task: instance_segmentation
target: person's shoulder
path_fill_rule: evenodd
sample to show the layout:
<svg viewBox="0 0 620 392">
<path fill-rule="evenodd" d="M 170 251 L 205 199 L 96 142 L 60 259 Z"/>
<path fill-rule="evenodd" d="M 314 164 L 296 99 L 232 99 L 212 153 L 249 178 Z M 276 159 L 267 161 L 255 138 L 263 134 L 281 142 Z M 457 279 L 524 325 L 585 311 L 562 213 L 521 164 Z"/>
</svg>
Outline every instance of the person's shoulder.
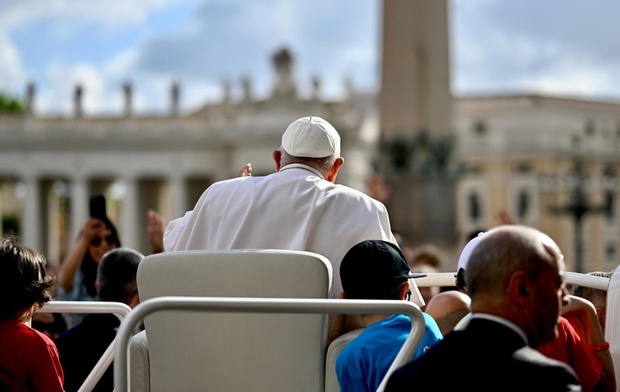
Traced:
<svg viewBox="0 0 620 392">
<path fill-rule="evenodd" d="M 528 346 L 525 346 L 515 351 L 512 357 L 516 362 L 521 364 L 521 367 L 533 368 L 537 368 L 539 372 L 544 372 L 548 374 L 563 375 L 569 379 L 576 378 L 575 373 L 570 366 L 558 360 L 546 356 L 534 349 Z"/>
<path fill-rule="evenodd" d="M 365 198 L 369 198 L 373 200 L 371 197 L 359 190 L 351 187 L 347 185 L 334 183 L 330 182 L 326 180 L 323 180 L 324 183 L 329 186 L 335 191 L 348 194 L 354 195 Z"/>
<path fill-rule="evenodd" d="M 446 347 L 442 339 L 435 344 L 424 351 L 424 354 L 418 356 L 394 371 L 388 381 L 386 391 L 401 391 L 407 389 L 426 390 L 432 387 L 436 390 L 438 386 L 444 387 L 441 381 L 443 380 L 442 375 L 445 375 L 445 368 L 458 364 L 460 354 L 457 352 L 446 354 Z M 441 362 L 448 367 L 436 365 Z"/>
<path fill-rule="evenodd" d="M 525 346 L 514 353 L 513 357 L 516 361 L 513 364 L 514 368 L 521 374 L 528 374 L 532 376 L 532 379 L 538 380 L 537 385 L 545 390 L 551 391 L 558 390 L 581 390 L 579 389 L 572 389 L 580 385 L 576 374 L 570 366 L 558 360 L 547 357 L 529 346 Z"/>
<path fill-rule="evenodd" d="M 201 197 L 197 202 L 197 206 L 200 205 L 206 201 L 223 197 L 225 198 L 229 198 L 231 194 L 237 192 L 241 189 L 246 189 L 253 188 L 257 182 L 264 177 L 245 176 L 247 177 L 238 177 L 220 180 L 213 183 L 204 191 Z"/>
<path fill-rule="evenodd" d="M 429 324 L 434 325 L 432 324 L 436 325 L 436 322 L 434 318 L 429 314 L 425 312 L 422 312 L 423 317 L 426 324 L 429 325 Z"/>
<path fill-rule="evenodd" d="M 61 334 L 56 340 L 57 345 L 61 345 L 64 341 L 76 339 L 85 337 L 89 338 L 95 335 L 100 335 L 109 331 L 111 331 L 115 333 L 120 321 L 114 314 L 89 314 L 79 323 Z"/>
<path fill-rule="evenodd" d="M 46 335 L 20 322 L 11 323 L 12 334 L 16 343 L 25 350 L 38 350 L 47 349 L 48 346 L 55 346 L 55 343 Z"/>
<path fill-rule="evenodd" d="M 380 209 L 386 209 L 383 203 L 373 198 L 360 190 L 341 184 L 336 184 L 326 181 L 331 189 L 329 189 L 329 194 L 334 195 L 343 196 L 347 198 L 353 198 L 373 206 Z"/>
<path fill-rule="evenodd" d="M 13 335 L 26 338 L 34 338 L 45 335 L 16 319 L 8 319 L 0 322 L 2 327 L 3 331 L 10 331 Z"/>
<path fill-rule="evenodd" d="M 429 314 L 428 313 L 422 312 L 424 319 L 425 325 L 427 329 L 437 335 L 442 336 L 438 325 L 435 319 Z"/>
<path fill-rule="evenodd" d="M 247 176 L 245 177 L 235 177 L 233 178 L 220 180 L 215 182 L 208 187 L 208 190 L 230 187 L 231 186 L 237 186 L 243 184 L 250 183 L 258 178 L 263 178 L 261 177 Z"/>
<path fill-rule="evenodd" d="M 70 328 L 61 334 L 56 338 L 55 342 L 59 350 L 78 336 L 81 335 L 84 328 L 84 319 L 81 322 Z"/>
</svg>

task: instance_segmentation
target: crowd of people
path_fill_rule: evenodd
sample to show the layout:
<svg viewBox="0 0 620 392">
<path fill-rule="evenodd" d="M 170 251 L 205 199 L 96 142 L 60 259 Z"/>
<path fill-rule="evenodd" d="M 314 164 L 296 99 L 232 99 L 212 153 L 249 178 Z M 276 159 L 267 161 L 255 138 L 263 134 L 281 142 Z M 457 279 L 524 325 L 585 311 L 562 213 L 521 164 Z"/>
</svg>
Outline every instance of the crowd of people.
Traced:
<svg viewBox="0 0 620 392">
<path fill-rule="evenodd" d="M 276 171 L 267 176 L 252 176 L 251 164 L 244 165 L 236 178 L 217 182 L 207 188 L 193 209 L 165 226 L 160 214 L 149 210 L 147 234 L 153 252 L 212 249 L 274 249 L 303 250 L 323 254 L 332 264 L 334 274 L 329 298 L 409 300 L 422 309 L 425 323 L 423 338 L 410 361 L 390 375 L 386 390 L 473 390 L 616 391 L 616 382 L 612 358 L 605 337 L 606 291 L 566 286 L 563 254 L 551 237 L 534 228 L 506 222 L 473 237 L 460 253 L 454 290 L 419 289 L 414 279 L 425 274 L 442 271 L 443 253 L 429 244 L 414 251 L 406 247 L 393 231 L 384 202 L 390 191 L 373 180 L 370 195 L 336 183 L 337 175 L 345 160 L 340 154 L 340 135 L 330 123 L 315 115 L 294 120 L 283 133 L 280 147 L 272 153 Z M 38 309 L 53 298 L 74 300 L 116 301 L 132 307 L 140 303 L 135 274 L 144 255 L 122 245 L 116 227 L 108 217 L 90 218 L 85 222 L 76 242 L 61 265 L 57 278 L 47 271 L 45 256 L 10 236 L 1 240 L 0 256 L 0 391 L 76 391 L 116 334 L 119 320 L 109 315 L 92 315 L 66 320 L 35 318 Z M 412 327 L 407 315 L 366 314 L 355 316 L 330 315 L 328 343 L 349 330 L 361 329 L 362 333 L 345 347 L 335 363 L 341 391 L 376 391 Z M 99 391 L 113 390 L 111 368 L 95 387 Z M 592 272 L 594 276 L 610 277 L 612 272 Z"/>
</svg>

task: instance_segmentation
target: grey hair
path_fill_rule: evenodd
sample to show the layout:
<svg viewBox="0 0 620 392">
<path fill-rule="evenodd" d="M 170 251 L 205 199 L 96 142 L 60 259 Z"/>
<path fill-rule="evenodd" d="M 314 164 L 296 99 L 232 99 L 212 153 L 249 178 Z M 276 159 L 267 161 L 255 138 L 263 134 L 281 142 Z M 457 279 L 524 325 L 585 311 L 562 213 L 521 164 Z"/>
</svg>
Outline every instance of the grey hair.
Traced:
<svg viewBox="0 0 620 392">
<path fill-rule="evenodd" d="M 314 168 L 320 172 L 325 176 L 331 169 L 339 155 L 335 154 L 326 157 L 318 158 L 296 157 L 289 154 L 281 147 L 280 148 L 281 156 L 280 161 L 280 165 L 283 166 L 293 163 L 298 163 L 305 164 Z"/>
</svg>

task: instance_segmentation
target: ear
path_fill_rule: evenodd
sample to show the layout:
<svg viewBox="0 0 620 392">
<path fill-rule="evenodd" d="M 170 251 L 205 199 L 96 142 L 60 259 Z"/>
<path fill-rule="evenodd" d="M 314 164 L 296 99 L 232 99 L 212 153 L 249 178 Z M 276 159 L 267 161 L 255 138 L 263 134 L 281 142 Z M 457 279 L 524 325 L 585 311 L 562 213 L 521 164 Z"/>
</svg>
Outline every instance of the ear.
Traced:
<svg viewBox="0 0 620 392">
<path fill-rule="evenodd" d="M 521 271 L 517 271 L 510 276 L 506 289 L 506 292 L 510 301 L 514 303 L 526 303 L 530 301 L 532 295 L 532 291 L 530 287 L 530 282 L 525 273 Z"/>
<path fill-rule="evenodd" d="M 281 166 L 280 162 L 281 158 L 281 151 L 279 150 L 274 150 L 272 154 L 272 157 L 275 163 L 276 167 L 276 171 L 280 171 Z"/>
<path fill-rule="evenodd" d="M 403 285 L 399 291 L 399 299 L 402 300 L 406 299 L 407 295 L 408 290 L 409 292 L 410 286 L 410 285 L 408 281 L 406 281 Z"/>
<path fill-rule="evenodd" d="M 140 294 L 136 293 L 128 305 L 133 309 L 136 306 L 140 303 L 140 300 L 139 295 Z"/>
<path fill-rule="evenodd" d="M 327 176 L 326 175 L 326 180 L 331 182 L 335 182 L 336 179 L 339 171 L 342 166 L 343 166 L 344 162 L 344 158 L 340 157 L 338 157 L 334 162 Z"/>
<path fill-rule="evenodd" d="M 340 291 L 339 298 L 342 299 L 346 299 L 346 296 L 343 290 L 341 293 Z"/>
</svg>

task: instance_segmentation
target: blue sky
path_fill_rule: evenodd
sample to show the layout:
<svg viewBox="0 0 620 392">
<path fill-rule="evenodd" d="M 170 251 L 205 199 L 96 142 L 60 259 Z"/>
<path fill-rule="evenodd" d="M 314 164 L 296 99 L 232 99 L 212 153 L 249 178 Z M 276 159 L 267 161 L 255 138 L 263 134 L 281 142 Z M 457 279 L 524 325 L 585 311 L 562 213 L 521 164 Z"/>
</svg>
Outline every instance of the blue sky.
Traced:
<svg viewBox="0 0 620 392">
<path fill-rule="evenodd" d="M 71 113 L 73 87 L 78 82 L 84 85 L 84 110 L 93 114 L 121 113 L 122 104 L 121 86 L 129 80 L 133 85 L 135 110 L 146 114 L 166 111 L 168 106 L 170 85 L 174 79 L 181 84 L 181 107 L 188 112 L 220 97 L 222 80 L 230 80 L 235 95 L 240 93 L 240 78 L 250 77 L 256 95 L 267 95 L 274 77 L 270 57 L 279 47 L 288 46 L 295 56 L 294 73 L 302 91 L 309 91 L 311 77 L 320 76 L 324 96 L 337 99 L 343 92 L 343 79 L 348 76 L 358 89 L 377 90 L 380 60 L 381 1 L 374 0 L 0 0 L 0 91 L 18 97 L 22 97 L 28 81 L 34 81 L 37 87 L 35 110 L 42 114 Z M 616 20 L 620 12 L 618 0 L 449 0 L 453 92 L 458 95 L 520 92 L 620 100 L 620 25 Z"/>
</svg>

